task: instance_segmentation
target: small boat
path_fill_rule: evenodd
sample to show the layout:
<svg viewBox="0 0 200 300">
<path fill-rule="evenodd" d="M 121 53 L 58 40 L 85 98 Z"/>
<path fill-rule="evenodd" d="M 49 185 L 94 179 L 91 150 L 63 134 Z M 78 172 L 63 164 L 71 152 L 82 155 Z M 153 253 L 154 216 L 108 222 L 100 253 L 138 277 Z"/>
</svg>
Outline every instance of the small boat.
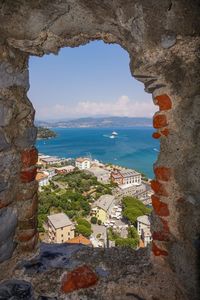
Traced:
<svg viewBox="0 0 200 300">
<path fill-rule="evenodd" d="M 112 134 L 113 136 L 117 136 L 119 134 L 117 132 L 113 131 Z"/>
</svg>

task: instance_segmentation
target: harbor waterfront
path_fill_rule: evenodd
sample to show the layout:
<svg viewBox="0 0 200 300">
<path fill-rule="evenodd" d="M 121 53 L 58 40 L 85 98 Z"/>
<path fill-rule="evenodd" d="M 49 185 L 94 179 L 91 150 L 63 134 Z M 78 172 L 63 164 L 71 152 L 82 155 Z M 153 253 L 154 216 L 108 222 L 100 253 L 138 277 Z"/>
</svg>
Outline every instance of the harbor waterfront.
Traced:
<svg viewBox="0 0 200 300">
<path fill-rule="evenodd" d="M 39 152 L 49 155 L 68 158 L 74 158 L 84 156 L 88 156 L 101 161 L 104 163 L 110 163 L 134 169 L 144 173 L 148 178 L 153 178 L 153 164 L 156 160 L 159 152 L 159 141 L 152 139 L 153 128 L 149 127 L 135 127 L 133 128 L 55 128 L 51 129 L 57 133 L 56 138 L 38 140 L 36 146 Z M 114 130 L 118 135 L 114 138 L 110 138 Z"/>
</svg>

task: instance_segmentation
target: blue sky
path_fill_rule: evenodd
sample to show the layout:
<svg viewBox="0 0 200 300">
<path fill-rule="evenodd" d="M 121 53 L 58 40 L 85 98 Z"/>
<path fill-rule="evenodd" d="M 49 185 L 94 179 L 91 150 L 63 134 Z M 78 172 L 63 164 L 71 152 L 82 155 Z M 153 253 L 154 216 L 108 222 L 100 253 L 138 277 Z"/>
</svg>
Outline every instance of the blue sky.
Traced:
<svg viewBox="0 0 200 300">
<path fill-rule="evenodd" d="M 31 57 L 29 62 L 30 80 L 30 89 L 28 95 L 36 110 L 36 119 L 44 120 L 53 119 L 65 119 L 92 116 L 112 116 L 151 117 L 156 109 L 153 104 L 151 95 L 144 92 L 144 88 L 143 84 L 135 80 L 131 75 L 129 68 L 129 57 L 127 52 L 119 46 L 114 44 L 106 44 L 101 41 L 97 41 L 75 48 L 67 48 L 61 49 L 58 55 L 46 55 L 41 58 L 35 57 Z"/>
</svg>

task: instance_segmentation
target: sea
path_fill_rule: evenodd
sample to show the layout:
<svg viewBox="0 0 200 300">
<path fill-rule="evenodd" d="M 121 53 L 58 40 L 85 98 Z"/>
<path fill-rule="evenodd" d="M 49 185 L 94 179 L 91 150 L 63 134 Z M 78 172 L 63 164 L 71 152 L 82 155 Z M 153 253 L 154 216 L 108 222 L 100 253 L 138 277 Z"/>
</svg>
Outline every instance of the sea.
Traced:
<svg viewBox="0 0 200 300">
<path fill-rule="evenodd" d="M 38 140 L 36 144 L 39 152 L 44 154 L 66 158 L 74 158 L 82 156 L 88 156 L 93 159 L 97 159 L 104 163 L 110 163 L 134 169 L 145 174 L 149 178 L 153 178 L 153 164 L 156 160 L 159 153 L 159 142 L 152 138 L 153 128 L 149 127 L 136 127 L 132 128 L 53 128 L 52 130 L 56 132 L 57 136 L 54 138 L 46 140 Z M 117 132 L 118 134 L 116 138 L 110 138 L 113 131 Z"/>
</svg>

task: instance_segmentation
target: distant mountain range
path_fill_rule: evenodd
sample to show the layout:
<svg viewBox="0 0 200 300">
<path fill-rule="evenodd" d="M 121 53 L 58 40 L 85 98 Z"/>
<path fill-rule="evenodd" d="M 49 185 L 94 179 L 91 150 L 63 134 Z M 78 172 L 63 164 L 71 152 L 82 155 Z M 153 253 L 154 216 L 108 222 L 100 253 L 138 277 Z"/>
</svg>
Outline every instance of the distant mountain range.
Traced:
<svg viewBox="0 0 200 300">
<path fill-rule="evenodd" d="M 144 126 L 148 126 L 148 127 L 152 126 L 152 120 L 151 118 L 147 118 L 125 117 L 100 117 L 98 118 L 88 117 L 86 118 L 81 118 L 69 120 L 63 121 L 65 120 L 55 121 L 36 121 L 36 126 L 38 126 L 50 128 L 59 128 L 57 127 L 64 128 L 100 128 L 127 127 Z"/>
</svg>

